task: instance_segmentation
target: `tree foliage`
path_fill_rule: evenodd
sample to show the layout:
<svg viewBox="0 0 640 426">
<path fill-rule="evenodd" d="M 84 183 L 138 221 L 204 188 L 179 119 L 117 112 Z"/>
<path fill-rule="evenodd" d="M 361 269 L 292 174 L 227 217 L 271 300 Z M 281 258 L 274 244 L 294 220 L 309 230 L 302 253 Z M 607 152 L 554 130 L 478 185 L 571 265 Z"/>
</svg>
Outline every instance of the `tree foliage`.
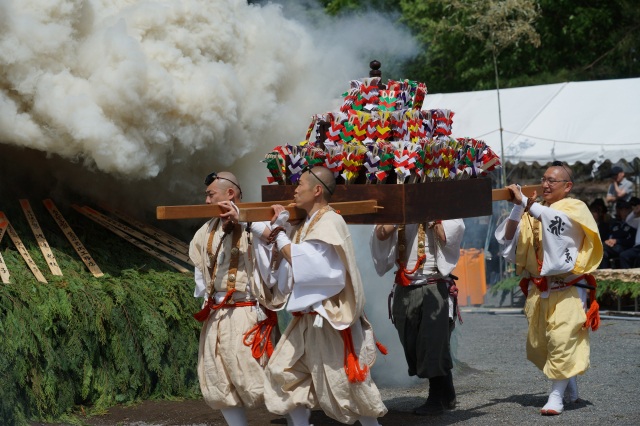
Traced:
<svg viewBox="0 0 640 426">
<path fill-rule="evenodd" d="M 487 42 L 499 49 L 500 87 L 511 87 L 562 82 L 635 77 L 640 76 L 640 11 L 635 0 L 596 0 L 588 2 L 576 0 L 377 0 L 375 10 L 399 10 L 401 14 L 396 25 L 405 24 L 423 47 L 416 57 L 404 64 L 405 77 L 426 82 L 432 92 L 446 92 L 491 89 L 496 88 L 492 54 L 487 48 Z M 324 0 L 323 4 L 332 14 L 349 13 L 372 8 L 370 3 L 360 0 Z M 540 37 L 538 46 L 536 34 Z"/>
</svg>

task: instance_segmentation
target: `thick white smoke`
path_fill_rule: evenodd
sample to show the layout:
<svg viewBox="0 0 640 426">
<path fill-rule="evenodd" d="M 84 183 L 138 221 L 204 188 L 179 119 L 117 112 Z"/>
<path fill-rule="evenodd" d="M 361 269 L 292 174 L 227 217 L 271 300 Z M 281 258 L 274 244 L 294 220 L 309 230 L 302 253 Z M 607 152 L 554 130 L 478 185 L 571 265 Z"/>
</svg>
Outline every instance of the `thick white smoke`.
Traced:
<svg viewBox="0 0 640 426">
<path fill-rule="evenodd" d="M 240 178 L 246 201 L 260 201 L 260 185 L 266 184 L 267 168 L 259 161 L 276 145 L 301 142 L 313 114 L 332 110 L 341 94 L 348 89 L 348 80 L 368 76 L 370 59 L 381 59 L 385 72 L 393 62 L 416 54 L 416 42 L 389 17 L 372 13 L 336 19 L 326 16 L 314 1 L 250 4 L 243 0 L 0 0 L 0 180 L 24 185 L 20 192 L 29 196 L 51 196 L 61 205 L 75 202 L 78 194 L 123 210 L 142 219 L 153 219 L 156 205 L 204 203 L 202 178 L 211 171 L 230 170 Z M 406 379 L 406 368 L 396 334 L 386 318 L 386 297 L 390 283 L 371 275 L 367 241 L 370 227 L 357 227 L 353 235 L 359 250 L 359 262 L 367 282 L 368 311 L 375 325 L 381 324 L 379 336 L 392 350 L 393 360 L 381 358 L 375 375 Z"/>
<path fill-rule="evenodd" d="M 311 114 L 329 109 L 331 100 L 338 96 L 356 71 L 365 74 L 367 62 L 349 44 L 362 45 L 366 40 L 354 37 L 355 26 L 344 25 L 345 37 L 340 41 L 338 27 L 312 29 L 284 16 L 278 5 L 249 5 L 243 0 L 105 1 L 93 0 L 0 0 L 0 139 L 2 143 L 32 148 L 69 159 L 79 160 L 99 171 L 135 179 L 154 177 L 172 164 L 210 162 L 227 168 L 255 148 L 266 152 L 272 145 L 302 140 Z M 400 33 L 388 22 L 390 40 L 396 40 Z M 398 43 L 405 55 L 412 45 Z M 321 40 L 323 32 L 331 41 Z"/>
</svg>

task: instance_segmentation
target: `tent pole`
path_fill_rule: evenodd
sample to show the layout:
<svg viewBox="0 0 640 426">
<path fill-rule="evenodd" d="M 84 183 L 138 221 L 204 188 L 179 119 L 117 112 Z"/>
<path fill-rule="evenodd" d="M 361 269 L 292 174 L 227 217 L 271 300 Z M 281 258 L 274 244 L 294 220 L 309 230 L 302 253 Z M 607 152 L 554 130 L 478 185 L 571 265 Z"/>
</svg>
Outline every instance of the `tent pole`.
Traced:
<svg viewBox="0 0 640 426">
<path fill-rule="evenodd" d="M 503 136 L 503 129 L 501 115 L 501 108 L 499 86 L 499 78 L 497 62 L 497 55 L 495 45 L 493 45 L 492 54 L 496 84 L 496 88 L 498 105 L 499 131 L 500 132 L 501 158 L 500 179 L 502 188 L 506 188 L 506 163 L 504 155 Z M 500 255 L 499 266 L 500 281 L 506 278 L 506 263 Z"/>
<path fill-rule="evenodd" d="M 500 134 L 501 156 L 502 167 L 501 168 L 501 184 L 503 188 L 506 187 L 506 163 L 504 155 L 503 136 L 503 129 L 501 117 L 501 107 L 499 87 L 499 79 L 497 61 L 497 55 L 494 48 L 492 51 L 492 53 L 496 85 L 497 96 L 498 106 L 499 130 Z"/>
</svg>

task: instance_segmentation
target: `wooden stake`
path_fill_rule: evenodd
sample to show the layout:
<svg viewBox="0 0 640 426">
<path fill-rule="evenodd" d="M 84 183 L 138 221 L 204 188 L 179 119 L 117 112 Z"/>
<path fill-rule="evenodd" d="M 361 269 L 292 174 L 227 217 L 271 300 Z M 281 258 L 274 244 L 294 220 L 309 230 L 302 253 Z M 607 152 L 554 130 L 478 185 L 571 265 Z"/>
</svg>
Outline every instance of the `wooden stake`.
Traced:
<svg viewBox="0 0 640 426">
<path fill-rule="evenodd" d="M 54 255 L 47 241 L 36 217 L 27 199 L 20 199 L 19 202 L 40 249 L 52 274 L 58 276 L 64 276 L 58 265 Z"/>
<path fill-rule="evenodd" d="M 186 243 L 163 231 L 152 226 L 144 223 L 129 215 L 116 209 L 112 209 L 107 206 L 100 206 L 105 210 L 111 213 L 120 219 L 135 227 L 155 239 L 167 245 L 171 246 L 177 250 L 187 255 L 189 251 L 189 245 Z"/>
<path fill-rule="evenodd" d="M 87 267 L 94 277 L 101 277 L 104 275 L 85 247 L 59 211 L 51 199 L 44 199 L 43 203 L 66 237 L 78 255 Z"/>
<path fill-rule="evenodd" d="M 87 207 L 82 207 L 75 205 L 71 205 L 74 209 L 88 218 L 101 225 L 127 241 L 163 262 L 171 266 L 180 272 L 185 273 L 190 273 L 192 272 L 145 244 L 135 238 L 129 234 L 120 230 L 116 227 L 111 225 L 108 221 L 104 220 L 99 213 L 94 211 L 97 215 L 90 213 L 91 209 Z"/>
<path fill-rule="evenodd" d="M 304 210 L 290 206 L 291 200 L 275 202 L 237 203 L 237 205 L 240 210 L 239 219 L 242 222 L 269 221 L 273 218 L 274 212 L 271 206 L 275 204 L 282 204 L 290 214 L 290 220 L 297 220 L 306 218 L 306 213 Z M 222 213 L 222 209 L 217 205 L 203 205 L 167 206 L 157 206 L 157 219 L 163 219 L 211 218 L 218 216 Z M 346 216 L 351 215 L 376 213 L 381 207 L 378 206 L 376 200 L 365 200 L 361 201 L 353 201 L 329 203 L 333 208 L 339 211 L 341 215 Z"/>
<path fill-rule="evenodd" d="M 0 221 L 4 220 L 7 221 L 7 232 L 9 236 L 12 240 L 17 249 L 38 281 L 42 283 L 47 283 L 47 281 L 29 254 L 26 248 L 16 232 L 6 217 L 3 212 L 0 212 Z"/>
<path fill-rule="evenodd" d="M 10 281 L 10 276 L 9 271 L 3 258 L 0 253 L 0 278 L 4 284 L 8 284 Z M 0 220 L 0 242 L 1 242 L 8 225 L 8 222 L 3 216 Z"/>
<path fill-rule="evenodd" d="M 130 235 L 170 255 L 193 266 L 189 256 L 163 244 L 151 238 L 146 235 L 131 228 L 87 206 L 81 208 L 91 215 L 97 217 L 111 226 L 120 230 L 120 231 Z"/>
</svg>

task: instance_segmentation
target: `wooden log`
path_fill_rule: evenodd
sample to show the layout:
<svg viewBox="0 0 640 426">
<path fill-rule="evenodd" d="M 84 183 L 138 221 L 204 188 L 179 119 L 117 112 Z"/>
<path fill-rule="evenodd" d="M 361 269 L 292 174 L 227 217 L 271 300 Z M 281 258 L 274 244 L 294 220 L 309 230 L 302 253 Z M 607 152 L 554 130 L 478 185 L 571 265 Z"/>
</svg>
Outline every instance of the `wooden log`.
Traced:
<svg viewBox="0 0 640 426">
<path fill-rule="evenodd" d="M 288 206 L 293 200 L 285 200 L 281 201 L 248 203 L 242 203 L 236 204 L 240 210 L 239 220 L 243 222 L 266 221 L 270 221 L 275 211 L 270 207 L 274 204 L 283 204 L 290 214 L 290 220 L 295 220 L 302 219 L 306 216 L 306 212 L 301 209 Z M 171 219 L 210 218 L 219 216 L 223 211 L 218 205 L 186 205 L 182 206 L 157 206 L 157 219 Z M 344 216 L 367 214 L 372 214 L 380 209 L 375 200 L 362 200 L 355 201 L 331 203 L 331 206 L 337 210 Z"/>
</svg>

